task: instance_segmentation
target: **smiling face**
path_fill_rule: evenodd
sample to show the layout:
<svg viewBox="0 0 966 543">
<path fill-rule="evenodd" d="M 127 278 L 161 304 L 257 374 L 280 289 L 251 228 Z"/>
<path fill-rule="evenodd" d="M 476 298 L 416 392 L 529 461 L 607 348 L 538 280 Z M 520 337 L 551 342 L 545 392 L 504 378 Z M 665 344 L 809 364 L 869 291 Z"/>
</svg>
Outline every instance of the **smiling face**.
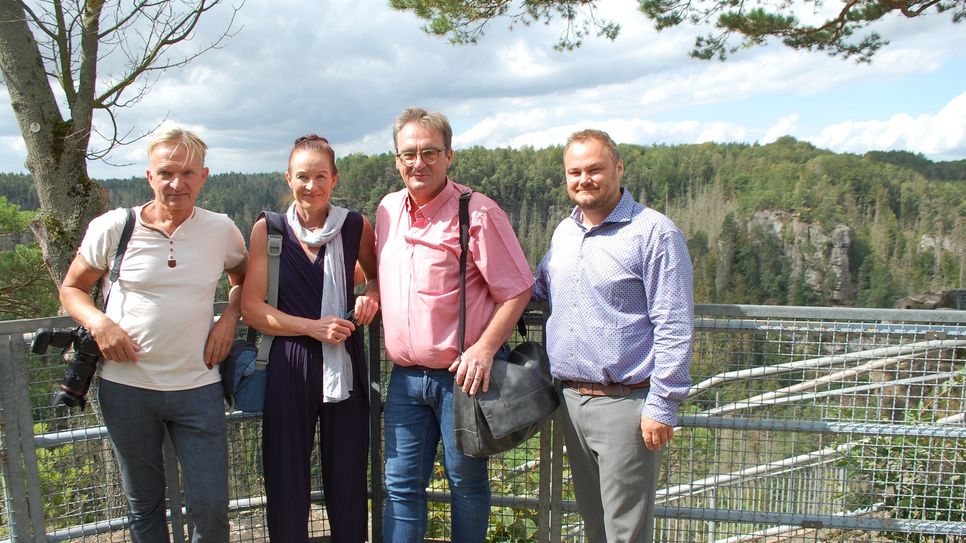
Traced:
<svg viewBox="0 0 966 543">
<path fill-rule="evenodd" d="M 285 176 L 298 208 L 304 212 L 302 217 L 307 217 L 311 214 L 320 212 L 326 209 L 330 200 L 333 189 L 338 181 L 338 175 L 330 156 L 320 151 L 314 150 L 298 150 L 292 154 Z"/>
<path fill-rule="evenodd" d="M 184 145 L 173 142 L 157 144 L 149 154 L 149 168 L 147 172 L 148 181 L 154 193 L 157 203 L 172 214 L 182 214 L 191 211 L 200 192 L 208 176 L 208 169 L 204 165 L 202 156 L 196 152 L 193 157 Z"/>
<path fill-rule="evenodd" d="M 410 152 L 416 153 L 416 159 L 412 166 L 406 166 L 400 158 L 396 157 L 396 166 L 411 196 L 417 205 L 421 206 L 427 203 L 437 196 L 443 189 L 446 183 L 446 175 L 453 156 L 453 151 L 448 149 L 439 153 L 434 164 L 426 164 L 422 156 L 422 152 L 427 149 L 443 149 L 445 145 L 443 135 L 437 130 L 417 122 L 410 122 L 399 131 L 396 138 L 396 149 L 399 154 Z"/>
<path fill-rule="evenodd" d="M 592 225 L 601 223 L 617 205 L 620 199 L 620 180 L 623 173 L 623 162 L 615 159 L 605 144 L 595 139 L 583 139 L 585 140 L 572 142 L 564 154 L 564 163 L 568 195 L 575 204 L 581 208 L 584 216 L 584 223 Z"/>
</svg>

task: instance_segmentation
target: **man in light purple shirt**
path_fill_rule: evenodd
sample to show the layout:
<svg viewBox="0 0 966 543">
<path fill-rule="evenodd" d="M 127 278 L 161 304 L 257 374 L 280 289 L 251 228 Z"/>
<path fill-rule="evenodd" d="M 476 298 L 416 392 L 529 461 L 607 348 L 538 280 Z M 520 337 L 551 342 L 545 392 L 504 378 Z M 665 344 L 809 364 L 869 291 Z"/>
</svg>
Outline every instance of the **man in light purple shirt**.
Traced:
<svg viewBox="0 0 966 543">
<path fill-rule="evenodd" d="M 679 405 L 689 392 L 693 306 L 692 267 L 683 235 L 665 215 L 638 203 L 619 184 L 624 169 L 615 143 L 606 132 L 585 129 L 570 136 L 565 149 L 564 161 L 567 190 L 576 208 L 555 230 L 548 251 L 538 267 L 534 298 L 549 300 L 552 312 L 547 324 L 547 346 L 553 376 L 562 381 L 565 435 L 577 502 L 589 543 L 650 543 L 653 531 L 654 501 L 663 445 L 671 439 Z"/>
<path fill-rule="evenodd" d="M 483 543 L 487 529 L 490 500 L 487 459 L 464 456 L 456 447 L 452 413 L 454 383 L 471 395 L 488 388 L 491 365 L 531 298 L 532 273 L 506 215 L 490 198 L 475 192 L 469 201 L 470 220 L 466 283 L 466 349 L 458 356 L 459 268 L 458 197 L 468 189 L 449 180 L 446 172 L 453 159 L 452 130 L 444 114 L 409 107 L 395 120 L 393 129 L 397 166 L 406 188 L 385 196 L 379 206 L 375 225 L 383 327 L 387 354 L 394 363 L 384 410 L 387 503 L 384 513 L 384 539 L 387 543 L 422 542 L 426 531 L 427 515 L 426 491 L 440 439 L 444 447 L 444 465 L 452 494 L 452 542 Z"/>
</svg>

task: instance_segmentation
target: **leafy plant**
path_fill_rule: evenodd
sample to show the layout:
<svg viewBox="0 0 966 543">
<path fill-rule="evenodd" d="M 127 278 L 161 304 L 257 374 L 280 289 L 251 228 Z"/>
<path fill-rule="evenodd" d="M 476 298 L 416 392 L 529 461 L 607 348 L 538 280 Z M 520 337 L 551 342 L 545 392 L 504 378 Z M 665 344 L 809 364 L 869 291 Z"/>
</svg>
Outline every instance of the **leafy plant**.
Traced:
<svg viewBox="0 0 966 543">
<path fill-rule="evenodd" d="M 60 445 L 47 448 L 38 448 L 37 454 L 43 510 L 50 526 L 64 527 L 93 521 L 93 515 L 88 512 L 89 506 L 93 501 L 91 494 L 85 489 L 91 489 L 94 471 L 91 463 L 76 451 L 74 445 Z M 38 423 L 34 425 L 34 434 L 46 433 L 47 429 L 46 423 Z"/>
<path fill-rule="evenodd" d="M 868 506 L 877 502 L 896 519 L 955 522 L 966 522 L 966 449 L 960 446 L 949 446 L 936 437 L 896 436 L 872 437 L 861 445 L 852 449 L 844 463 L 859 468 L 861 475 L 851 482 L 852 491 L 847 498 L 847 502 Z M 890 540 L 905 543 L 934 543 L 960 541 L 960 536 L 937 534 L 883 532 L 882 536 Z M 934 402 L 922 402 L 906 410 L 905 424 L 925 424 L 931 422 L 934 415 Z M 947 404 L 958 403 L 958 399 L 951 397 L 951 391 L 962 390 L 963 376 L 947 383 L 936 397 Z M 945 405 L 946 408 L 962 409 L 962 405 Z"/>
</svg>

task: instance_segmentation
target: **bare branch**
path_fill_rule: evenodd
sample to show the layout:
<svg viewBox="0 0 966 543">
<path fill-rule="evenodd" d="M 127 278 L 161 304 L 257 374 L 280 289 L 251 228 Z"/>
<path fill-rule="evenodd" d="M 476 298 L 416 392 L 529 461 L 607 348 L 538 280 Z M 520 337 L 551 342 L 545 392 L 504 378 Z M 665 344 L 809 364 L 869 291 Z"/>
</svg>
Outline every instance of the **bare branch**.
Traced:
<svg viewBox="0 0 966 543">
<path fill-rule="evenodd" d="M 132 63 L 123 77 L 98 95 L 95 101 L 107 107 L 115 107 L 136 102 L 146 93 L 150 85 L 143 86 L 134 98 L 124 102 L 119 101 L 122 93 L 137 81 L 142 75 L 152 72 L 159 72 L 185 65 L 204 53 L 217 48 L 226 40 L 234 36 L 238 31 L 232 31 L 238 12 L 243 5 L 232 6 L 232 14 L 223 32 L 212 42 L 205 47 L 179 60 L 158 63 L 158 59 L 168 48 L 191 37 L 202 15 L 222 3 L 222 0 L 201 0 L 195 8 L 173 20 L 160 18 L 160 12 L 148 17 L 151 22 L 151 31 L 145 43 L 145 48 L 137 58 L 132 57 Z M 152 3 L 142 2 L 143 9 L 169 6 L 159 6 L 159 2 Z"/>
<path fill-rule="evenodd" d="M 102 40 L 122 30 L 135 20 L 136 16 L 144 13 L 147 9 L 155 7 L 165 0 L 157 0 L 153 1 L 143 0 L 136 4 L 130 9 L 116 20 L 114 24 L 103 29 L 99 37 Z M 118 6 L 116 12 L 121 13 L 120 5 Z"/>
<path fill-rule="evenodd" d="M 18 2 L 27 16 L 30 22 L 37 28 L 51 39 L 55 39 L 57 35 L 57 30 L 55 25 L 53 28 L 48 27 L 42 18 L 36 15 L 32 8 L 22 1 Z"/>
<path fill-rule="evenodd" d="M 71 39 L 68 33 L 68 26 L 65 20 L 63 6 L 61 0 L 54 0 L 53 4 L 56 23 L 57 34 L 53 37 L 53 47 L 56 53 L 55 55 L 59 63 L 59 69 L 58 78 L 65 93 L 68 103 L 73 103 L 76 99 L 76 90 L 74 86 L 73 76 L 73 72 L 71 68 L 71 61 L 73 57 L 71 45 Z"/>
</svg>

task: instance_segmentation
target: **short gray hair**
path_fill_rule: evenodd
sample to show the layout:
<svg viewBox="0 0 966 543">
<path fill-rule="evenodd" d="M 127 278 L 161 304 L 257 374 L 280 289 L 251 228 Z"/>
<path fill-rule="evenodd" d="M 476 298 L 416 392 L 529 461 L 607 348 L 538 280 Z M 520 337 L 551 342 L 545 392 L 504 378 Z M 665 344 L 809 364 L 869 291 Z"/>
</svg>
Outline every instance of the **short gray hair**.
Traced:
<svg viewBox="0 0 966 543">
<path fill-rule="evenodd" d="M 429 112 L 422 108 L 416 107 L 409 107 L 399 114 L 394 121 L 393 128 L 393 143 L 398 152 L 397 135 L 408 124 L 415 122 L 421 125 L 438 131 L 443 137 L 443 145 L 448 149 L 452 150 L 452 128 L 447 117 L 443 113 L 437 112 Z"/>
</svg>

